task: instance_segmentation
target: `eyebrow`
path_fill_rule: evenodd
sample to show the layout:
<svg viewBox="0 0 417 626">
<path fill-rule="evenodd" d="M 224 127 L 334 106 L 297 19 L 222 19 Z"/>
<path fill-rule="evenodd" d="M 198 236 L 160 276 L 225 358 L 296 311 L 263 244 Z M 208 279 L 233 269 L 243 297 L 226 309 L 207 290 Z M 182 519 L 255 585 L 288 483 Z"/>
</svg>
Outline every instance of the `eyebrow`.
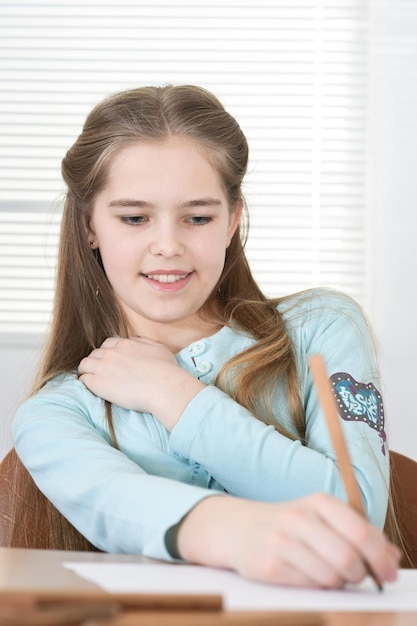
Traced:
<svg viewBox="0 0 417 626">
<path fill-rule="evenodd" d="M 109 203 L 109 207 L 114 208 L 138 208 L 142 209 L 147 208 L 154 208 L 153 204 L 149 202 L 137 199 L 122 198 L 120 199 L 114 200 Z M 203 197 L 184 202 L 177 208 L 189 208 L 205 206 L 208 207 L 221 206 L 222 202 L 219 198 L 209 197 Z"/>
</svg>

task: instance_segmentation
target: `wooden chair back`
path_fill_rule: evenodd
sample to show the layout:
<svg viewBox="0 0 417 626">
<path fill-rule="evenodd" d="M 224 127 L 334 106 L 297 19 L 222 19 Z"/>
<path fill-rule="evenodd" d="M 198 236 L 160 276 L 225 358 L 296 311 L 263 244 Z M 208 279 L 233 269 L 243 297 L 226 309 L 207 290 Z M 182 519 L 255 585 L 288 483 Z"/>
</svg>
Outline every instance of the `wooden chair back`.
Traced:
<svg viewBox="0 0 417 626">
<path fill-rule="evenodd" d="M 14 449 L 11 449 L 0 464 L 0 546 L 65 550 L 90 551 L 97 551 L 64 517 L 49 501 L 40 491 L 19 459 Z"/>
<path fill-rule="evenodd" d="M 417 462 L 409 457 L 394 451 L 390 451 L 391 476 L 390 481 L 390 495 L 392 502 L 394 514 L 393 518 L 388 517 L 384 530 L 391 540 L 401 548 L 403 555 L 401 568 L 417 568 Z"/>
</svg>

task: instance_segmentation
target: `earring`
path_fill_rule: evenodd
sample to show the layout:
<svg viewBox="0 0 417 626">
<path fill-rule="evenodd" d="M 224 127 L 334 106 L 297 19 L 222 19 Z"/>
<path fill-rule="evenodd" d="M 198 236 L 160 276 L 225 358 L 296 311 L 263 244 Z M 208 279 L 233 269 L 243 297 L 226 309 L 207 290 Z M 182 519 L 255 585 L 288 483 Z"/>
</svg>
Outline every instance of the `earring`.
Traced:
<svg viewBox="0 0 417 626">
<path fill-rule="evenodd" d="M 92 250 L 94 250 L 95 256 L 96 260 L 97 258 L 97 252 L 96 241 L 92 240 L 89 240 L 89 245 Z M 99 286 L 97 284 L 95 292 L 95 296 L 98 297 L 100 292 L 99 290 Z"/>
</svg>

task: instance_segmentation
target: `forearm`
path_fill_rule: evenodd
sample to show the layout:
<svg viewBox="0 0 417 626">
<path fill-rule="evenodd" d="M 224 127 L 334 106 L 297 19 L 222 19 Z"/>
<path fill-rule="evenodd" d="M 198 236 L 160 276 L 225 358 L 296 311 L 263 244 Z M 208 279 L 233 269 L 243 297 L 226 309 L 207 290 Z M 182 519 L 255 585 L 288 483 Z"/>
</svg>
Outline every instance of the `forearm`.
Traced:
<svg viewBox="0 0 417 626">
<path fill-rule="evenodd" d="M 159 436 L 156 431 L 152 440 L 152 418 L 143 420 L 142 429 L 136 423 L 137 417 L 123 411 L 118 432 L 121 440 L 132 444 L 128 451 L 143 461 L 144 468 L 111 445 L 106 434 L 104 408 L 101 400 L 88 392 L 81 383 L 73 377 L 68 377 L 57 386 L 49 384 L 43 393 L 31 398 L 20 407 L 13 421 L 13 435 L 15 447 L 22 461 L 43 493 L 79 531 L 98 547 L 107 552 L 141 553 L 156 558 L 169 558 L 164 539 L 167 529 L 178 523 L 197 502 L 211 493 L 200 483 L 198 487 L 187 484 L 189 473 L 181 474 L 182 463 L 158 448 Z M 161 470 L 159 476 L 149 472 L 154 466 Z M 95 417 L 95 425 L 85 418 L 86 413 Z M 184 477 L 184 481 L 175 480 L 175 476 Z"/>
<path fill-rule="evenodd" d="M 188 458 L 198 461 L 228 493 L 244 498 L 274 502 L 285 501 L 321 491 L 345 498 L 345 493 L 329 437 L 324 429 L 320 450 L 315 450 L 279 434 L 273 426 L 266 426 L 218 389 L 211 387 L 205 390 L 192 401 L 171 434 L 169 444 L 171 449 Z M 385 514 L 384 493 L 386 494 L 384 474 L 372 456 L 372 447 L 368 447 L 368 443 L 359 432 L 352 457 L 358 469 L 358 478 L 374 522 L 382 527 Z M 350 428 L 359 431 L 364 426 L 351 424 Z M 361 472 L 361 463 L 366 470 Z"/>
</svg>

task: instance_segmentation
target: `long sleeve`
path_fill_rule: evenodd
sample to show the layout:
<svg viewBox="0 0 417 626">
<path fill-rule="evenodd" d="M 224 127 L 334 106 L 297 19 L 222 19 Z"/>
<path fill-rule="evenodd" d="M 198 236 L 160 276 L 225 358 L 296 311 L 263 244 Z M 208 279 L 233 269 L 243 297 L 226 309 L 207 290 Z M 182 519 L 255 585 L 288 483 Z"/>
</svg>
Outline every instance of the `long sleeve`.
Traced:
<svg viewBox="0 0 417 626">
<path fill-rule="evenodd" d="M 266 426 L 216 387 L 208 386 L 193 399 L 172 432 L 169 444 L 173 450 L 200 463 L 230 493 L 238 496 L 270 501 L 290 500 L 317 491 L 327 491 L 345 500 L 345 493 L 324 419 L 307 365 L 309 354 L 322 353 L 330 375 L 337 376 L 340 385 L 349 380 L 357 384 L 358 391 L 367 394 L 375 389 L 376 404 L 375 411 L 379 413 L 351 411 L 349 420 L 341 419 L 357 478 L 369 517 L 376 525 L 383 526 L 387 507 L 388 456 L 384 443 L 385 439 L 382 400 L 378 391 L 379 381 L 371 339 L 366 323 L 358 307 L 348 299 L 338 295 L 322 293 L 309 302 L 309 313 L 300 316 L 298 311 L 288 312 L 288 324 L 296 352 L 306 416 L 306 447 L 279 434 L 273 426 Z M 277 391 L 275 411 L 276 419 L 288 424 L 288 409 L 282 389 Z M 346 395 L 339 397 L 339 404 Z"/>
<path fill-rule="evenodd" d="M 73 377 L 60 378 L 47 385 L 45 389 L 22 405 L 13 422 L 14 443 L 18 454 L 41 490 L 80 532 L 99 548 L 108 552 L 138 553 L 167 560 L 171 558 L 165 543 L 166 531 L 181 520 L 185 514 L 203 498 L 216 493 L 205 488 L 192 486 L 187 482 L 193 471 L 189 465 L 179 463 L 175 457 L 160 450 L 158 432 L 153 428 L 152 417 L 148 416 L 143 429 L 128 429 L 125 436 L 131 439 L 138 459 L 143 458 L 147 471 L 124 453 L 111 446 L 106 426 L 102 401 L 91 394 Z M 154 467 L 148 465 L 152 460 Z M 130 416 L 126 414 L 127 423 Z"/>
</svg>

